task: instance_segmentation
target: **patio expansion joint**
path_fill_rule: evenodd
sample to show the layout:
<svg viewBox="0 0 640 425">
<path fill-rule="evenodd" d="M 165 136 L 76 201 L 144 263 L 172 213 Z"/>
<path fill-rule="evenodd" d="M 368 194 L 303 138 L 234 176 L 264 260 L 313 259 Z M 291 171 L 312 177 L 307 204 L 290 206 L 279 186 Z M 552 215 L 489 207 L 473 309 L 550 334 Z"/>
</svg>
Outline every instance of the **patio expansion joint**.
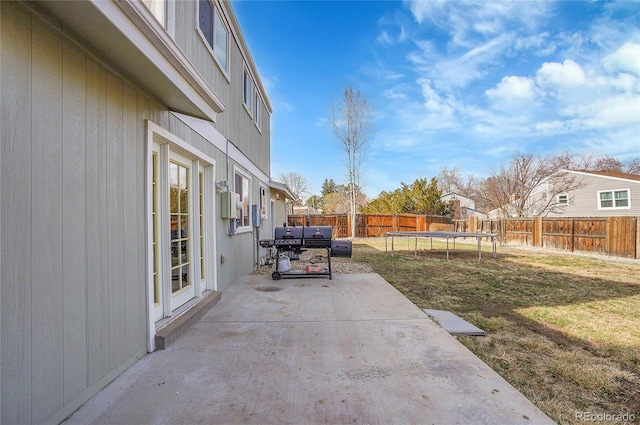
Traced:
<svg viewBox="0 0 640 425">
<path fill-rule="evenodd" d="M 359 319 L 341 319 L 319 320 L 205 320 L 200 320 L 201 323 L 216 323 L 221 324 L 244 323 L 321 323 L 344 322 L 379 322 L 402 321 L 404 322 L 409 321 L 418 321 L 423 322 L 427 319 L 426 315 L 425 318 L 412 317 L 404 318 L 381 318 Z"/>
</svg>

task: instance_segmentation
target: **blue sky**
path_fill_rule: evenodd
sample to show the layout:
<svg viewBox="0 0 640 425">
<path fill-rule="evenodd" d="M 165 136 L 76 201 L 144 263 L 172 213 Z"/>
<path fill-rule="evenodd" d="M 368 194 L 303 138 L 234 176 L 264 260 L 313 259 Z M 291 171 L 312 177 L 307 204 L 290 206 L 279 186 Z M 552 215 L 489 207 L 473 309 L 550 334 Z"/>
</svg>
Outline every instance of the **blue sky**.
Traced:
<svg viewBox="0 0 640 425">
<path fill-rule="evenodd" d="M 329 177 L 338 183 L 346 183 L 345 155 L 329 127 L 331 107 L 340 101 L 345 87 L 351 86 L 367 98 L 373 109 L 374 129 L 363 165 L 363 187 L 370 199 L 420 178 L 433 178 L 445 167 L 459 169 L 463 177 L 471 174 L 483 179 L 517 153 L 549 155 L 563 152 L 613 156 L 623 161 L 640 157 L 640 2 L 530 1 L 286 1 L 234 0 L 232 5 L 275 112 L 271 115 L 272 178 L 294 171 L 307 179 L 311 194 L 319 194 L 323 180 Z"/>
</svg>

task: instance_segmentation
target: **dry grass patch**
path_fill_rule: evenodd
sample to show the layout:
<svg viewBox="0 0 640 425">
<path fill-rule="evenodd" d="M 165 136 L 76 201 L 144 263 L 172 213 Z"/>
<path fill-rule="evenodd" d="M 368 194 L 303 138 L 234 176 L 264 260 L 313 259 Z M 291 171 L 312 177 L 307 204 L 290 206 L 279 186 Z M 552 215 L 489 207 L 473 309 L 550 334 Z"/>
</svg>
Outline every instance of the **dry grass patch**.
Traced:
<svg viewBox="0 0 640 425">
<path fill-rule="evenodd" d="M 482 261 L 478 261 L 474 244 L 466 246 L 459 242 L 447 261 L 443 242 L 419 241 L 418 258 L 414 260 L 414 244 L 395 243 L 395 256 L 385 253 L 385 239 L 362 239 L 354 242 L 354 261 L 367 263 L 419 307 L 450 311 L 487 331 L 487 337 L 459 337 L 459 340 L 551 417 L 559 423 L 582 423 L 575 412 L 591 412 L 595 414 L 633 414 L 640 422 L 640 261 L 631 261 L 500 248 L 498 258 L 492 258 L 489 252 L 483 252 Z"/>
</svg>

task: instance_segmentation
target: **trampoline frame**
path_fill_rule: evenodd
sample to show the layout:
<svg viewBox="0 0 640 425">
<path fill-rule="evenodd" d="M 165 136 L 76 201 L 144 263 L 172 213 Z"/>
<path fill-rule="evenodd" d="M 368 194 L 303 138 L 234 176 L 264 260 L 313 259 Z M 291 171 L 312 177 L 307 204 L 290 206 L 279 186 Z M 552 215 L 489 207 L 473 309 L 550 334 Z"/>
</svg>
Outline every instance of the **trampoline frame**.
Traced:
<svg viewBox="0 0 640 425">
<path fill-rule="evenodd" d="M 495 259 L 497 256 L 496 246 L 497 234 L 489 233 L 450 232 L 436 231 L 408 232 L 394 231 L 385 233 L 385 252 L 388 252 L 388 237 L 391 237 L 391 255 L 394 256 L 394 241 L 395 237 L 407 237 L 407 243 L 409 243 L 410 238 L 414 238 L 414 258 L 417 258 L 417 241 L 419 237 L 430 238 L 431 244 L 431 249 L 433 249 L 433 238 L 446 238 L 446 258 L 449 259 L 449 239 L 453 239 L 453 249 L 455 249 L 455 240 L 458 238 L 476 238 L 477 242 L 478 260 L 481 261 L 482 248 L 482 238 L 490 238 L 492 245 L 492 254 Z"/>
</svg>

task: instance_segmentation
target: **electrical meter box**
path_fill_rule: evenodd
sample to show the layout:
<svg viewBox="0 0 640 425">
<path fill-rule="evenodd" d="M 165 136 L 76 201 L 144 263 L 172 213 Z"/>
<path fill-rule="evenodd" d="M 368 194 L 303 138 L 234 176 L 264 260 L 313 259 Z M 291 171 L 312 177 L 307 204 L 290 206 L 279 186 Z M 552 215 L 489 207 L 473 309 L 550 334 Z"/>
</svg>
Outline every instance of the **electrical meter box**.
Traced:
<svg viewBox="0 0 640 425">
<path fill-rule="evenodd" d="M 258 205 L 254 204 L 253 206 L 252 204 L 252 223 L 254 227 L 261 227 L 262 223 L 262 217 L 261 212 Z"/>
<path fill-rule="evenodd" d="M 221 215 L 223 219 L 235 219 L 237 216 L 237 205 L 239 202 L 239 194 L 234 192 L 226 191 L 221 193 Z"/>
</svg>

